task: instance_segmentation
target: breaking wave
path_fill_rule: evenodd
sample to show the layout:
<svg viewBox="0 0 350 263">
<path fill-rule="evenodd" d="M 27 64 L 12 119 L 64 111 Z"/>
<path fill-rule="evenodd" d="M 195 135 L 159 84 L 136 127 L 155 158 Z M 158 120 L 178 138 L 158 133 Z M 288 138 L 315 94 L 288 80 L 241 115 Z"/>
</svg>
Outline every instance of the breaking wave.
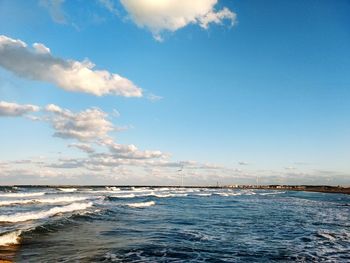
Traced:
<svg viewBox="0 0 350 263">
<path fill-rule="evenodd" d="M 61 197 L 42 199 L 28 199 L 12 200 L 0 201 L 0 206 L 7 206 L 21 204 L 41 203 L 45 203 L 49 204 L 56 203 L 73 202 L 86 200 L 91 198 L 87 197 L 77 197 L 63 196 L 65 197 Z"/>
<path fill-rule="evenodd" d="M 5 246 L 14 244 L 18 244 L 20 239 L 21 231 L 19 230 L 17 231 L 10 232 L 0 235 L 0 246 Z"/>
<path fill-rule="evenodd" d="M 154 201 L 150 201 L 148 202 L 144 202 L 134 203 L 130 203 L 126 205 L 133 208 L 142 208 L 151 206 L 155 205 L 155 202 Z"/>
<path fill-rule="evenodd" d="M 234 196 L 238 196 L 242 194 L 240 193 L 230 193 L 218 192 L 213 194 L 225 197 Z"/>
<path fill-rule="evenodd" d="M 74 192 L 78 190 L 75 188 L 59 188 L 57 189 L 63 192 Z"/>
<path fill-rule="evenodd" d="M 208 197 L 212 195 L 211 193 L 199 193 L 195 195 L 198 196 Z"/>
<path fill-rule="evenodd" d="M 27 197 L 42 196 L 46 194 L 46 192 L 35 192 L 31 193 L 2 193 L 1 192 L 0 197 Z"/>
<path fill-rule="evenodd" d="M 69 205 L 65 206 L 55 207 L 45 211 L 31 212 L 18 213 L 14 214 L 0 216 L 0 222 L 11 222 L 9 223 L 21 222 L 31 220 L 36 220 L 45 218 L 53 216 L 57 214 L 62 213 L 72 212 L 80 210 L 84 210 L 92 206 L 93 205 L 92 201 L 87 203 L 73 203 Z"/>
</svg>

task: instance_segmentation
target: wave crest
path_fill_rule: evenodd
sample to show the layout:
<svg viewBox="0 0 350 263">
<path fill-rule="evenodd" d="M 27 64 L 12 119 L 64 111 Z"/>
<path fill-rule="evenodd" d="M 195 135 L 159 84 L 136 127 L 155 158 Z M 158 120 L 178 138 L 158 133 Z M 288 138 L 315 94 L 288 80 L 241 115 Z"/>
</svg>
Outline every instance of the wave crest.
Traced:
<svg viewBox="0 0 350 263">
<path fill-rule="evenodd" d="M 0 235 L 0 246 L 5 246 L 13 244 L 18 244 L 20 239 L 21 232 L 19 229 L 18 231 L 10 232 Z"/>
<path fill-rule="evenodd" d="M 150 201 L 148 202 L 132 203 L 127 204 L 127 206 L 134 208 L 142 208 L 151 206 L 155 205 L 155 202 L 154 201 Z"/>
<path fill-rule="evenodd" d="M 63 192 L 74 192 L 78 190 L 75 188 L 59 188 L 57 189 Z"/>
<path fill-rule="evenodd" d="M 67 206 L 55 207 L 45 211 L 31 212 L 19 213 L 8 215 L 6 215 L 0 216 L 0 222 L 8 222 L 12 223 L 25 221 L 32 220 L 36 220 L 45 218 L 53 216 L 57 214 L 62 213 L 72 212 L 80 210 L 84 210 L 92 206 L 93 205 L 92 201 L 87 203 L 73 203 Z"/>
<path fill-rule="evenodd" d="M 41 196 L 47 194 L 44 192 L 35 192 L 31 193 L 4 193 L 0 194 L 0 197 L 28 197 Z"/>
<path fill-rule="evenodd" d="M 41 203 L 47 203 L 49 204 L 56 203 L 73 202 L 86 200 L 91 198 L 87 197 L 78 197 L 64 196 L 62 197 L 53 198 L 41 199 L 28 199 L 12 200 L 0 201 L 0 206 L 7 206 L 21 204 Z"/>
</svg>

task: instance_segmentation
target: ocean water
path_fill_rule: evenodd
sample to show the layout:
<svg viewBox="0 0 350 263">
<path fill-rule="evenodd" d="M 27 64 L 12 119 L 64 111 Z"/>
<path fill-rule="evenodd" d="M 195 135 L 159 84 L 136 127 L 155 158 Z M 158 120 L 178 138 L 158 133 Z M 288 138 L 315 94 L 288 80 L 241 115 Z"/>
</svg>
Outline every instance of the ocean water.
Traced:
<svg viewBox="0 0 350 263">
<path fill-rule="evenodd" d="M 173 188 L 132 188 L 100 187 L 58 188 L 32 187 L 28 188 L 2 187 L 0 191 L 0 258 L 16 262 L 350 262 L 350 196 L 341 194 L 282 191 L 220 189 Z"/>
</svg>

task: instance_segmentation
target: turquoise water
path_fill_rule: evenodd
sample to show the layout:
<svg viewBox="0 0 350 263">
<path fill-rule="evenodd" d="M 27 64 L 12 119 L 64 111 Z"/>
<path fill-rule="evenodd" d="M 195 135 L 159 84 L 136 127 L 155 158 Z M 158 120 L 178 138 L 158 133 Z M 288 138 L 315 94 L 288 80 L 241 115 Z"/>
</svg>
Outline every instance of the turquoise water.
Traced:
<svg viewBox="0 0 350 263">
<path fill-rule="evenodd" d="M 7 258 L 19 262 L 207 262 L 350 262 L 350 195 L 284 191 L 211 189 L 150 188 L 110 188 L 106 187 L 88 188 L 79 187 L 75 189 L 41 188 L 2 188 L 0 192 L 0 258 Z"/>
</svg>

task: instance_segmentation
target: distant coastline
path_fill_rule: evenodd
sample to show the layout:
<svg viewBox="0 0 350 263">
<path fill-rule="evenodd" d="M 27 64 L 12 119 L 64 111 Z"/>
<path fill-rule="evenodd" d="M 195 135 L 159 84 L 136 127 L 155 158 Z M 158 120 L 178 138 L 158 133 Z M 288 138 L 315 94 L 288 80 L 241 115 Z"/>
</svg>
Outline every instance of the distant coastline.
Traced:
<svg viewBox="0 0 350 263">
<path fill-rule="evenodd" d="M 0 187 L 36 187 L 43 188 L 47 187 L 56 188 L 68 188 L 75 187 L 73 188 L 96 187 L 107 187 L 136 188 L 148 187 L 155 188 L 200 188 L 223 189 L 237 189 L 272 190 L 278 190 L 299 191 L 316 192 L 329 193 L 333 193 L 350 194 L 350 187 L 342 186 L 315 185 L 227 185 L 217 186 L 207 185 L 208 186 L 199 185 L 201 186 L 191 185 L 182 186 L 178 185 L 0 185 Z"/>
<path fill-rule="evenodd" d="M 252 189 L 273 190 L 279 190 L 300 191 L 315 192 L 330 193 L 335 193 L 350 194 L 350 187 L 340 186 L 329 186 L 325 185 L 321 186 L 313 185 L 260 185 L 250 185 L 245 185 L 241 186 L 227 186 L 229 187 L 237 189 Z"/>
</svg>

